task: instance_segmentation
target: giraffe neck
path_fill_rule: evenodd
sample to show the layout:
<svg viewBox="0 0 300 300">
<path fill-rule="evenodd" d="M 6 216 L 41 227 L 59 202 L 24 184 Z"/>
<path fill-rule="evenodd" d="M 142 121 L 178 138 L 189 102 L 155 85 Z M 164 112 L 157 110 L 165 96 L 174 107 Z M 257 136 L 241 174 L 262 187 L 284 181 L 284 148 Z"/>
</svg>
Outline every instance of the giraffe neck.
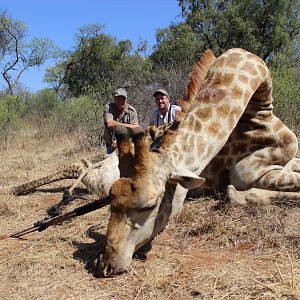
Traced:
<svg viewBox="0 0 300 300">
<path fill-rule="evenodd" d="M 204 104 L 199 107 L 195 107 L 182 122 L 173 137 L 173 141 L 167 145 L 163 144 L 162 148 L 166 150 L 164 153 L 172 160 L 174 166 L 188 170 L 198 175 L 199 175 L 208 164 L 215 157 L 225 144 L 233 129 L 236 125 L 243 112 L 246 107 L 236 107 L 229 109 L 227 116 L 221 119 L 216 119 L 206 118 L 210 115 L 216 115 L 218 112 L 218 106 L 213 108 Z M 224 104 L 220 104 L 220 107 L 224 106 L 228 107 Z M 224 99 L 225 104 L 228 99 Z M 193 129 L 190 128 L 192 123 Z"/>
<path fill-rule="evenodd" d="M 165 150 L 168 156 L 172 158 L 174 166 L 189 170 L 199 175 L 208 164 L 218 153 L 225 144 L 246 108 L 250 100 L 253 99 L 259 104 L 255 106 L 256 113 L 263 110 L 266 104 L 270 105 L 272 101 L 272 88 L 270 74 L 264 62 L 256 56 L 240 49 L 233 49 L 218 58 L 211 68 L 195 103 L 180 124 L 177 130 L 171 134 L 166 133 L 161 148 Z"/>
</svg>

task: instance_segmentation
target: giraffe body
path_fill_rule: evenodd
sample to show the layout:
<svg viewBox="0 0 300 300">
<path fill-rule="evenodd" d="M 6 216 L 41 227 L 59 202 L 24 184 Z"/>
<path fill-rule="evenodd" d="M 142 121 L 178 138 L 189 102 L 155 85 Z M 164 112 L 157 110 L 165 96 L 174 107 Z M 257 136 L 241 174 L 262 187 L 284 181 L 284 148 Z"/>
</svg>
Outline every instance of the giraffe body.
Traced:
<svg viewBox="0 0 300 300">
<path fill-rule="evenodd" d="M 160 129 L 160 133 L 152 128 L 148 128 L 146 137 L 139 132 L 131 137 L 118 137 L 119 157 L 113 156 L 111 162 L 106 164 L 105 172 L 90 171 L 82 181 L 94 194 L 106 195 L 111 185 L 111 216 L 107 232 L 107 244 L 103 261 L 100 265 L 104 276 L 123 272 L 129 268 L 133 252 L 152 238 L 164 228 L 168 221 L 180 211 L 188 189 L 195 189 L 198 185 L 197 192 L 220 191 L 227 188 L 227 192 L 230 199 L 240 204 L 267 204 L 280 201 L 300 201 L 300 160 L 295 157 L 298 147 L 296 136 L 273 114 L 272 84 L 270 72 L 264 62 L 256 56 L 242 49 L 231 49 L 216 59 L 212 57 L 204 69 L 204 80 L 194 81 L 188 87 L 188 96 L 183 102 L 183 113 L 177 121 Z M 104 188 L 96 184 L 112 171 L 114 180 L 107 181 Z M 80 174 L 78 170 L 71 175 L 77 179 Z M 122 178 L 118 179 L 120 170 Z M 88 169 L 88 165 L 81 169 Z"/>
<path fill-rule="evenodd" d="M 231 49 L 216 59 L 208 71 L 201 87 L 195 99 L 186 99 L 189 103 L 189 109 L 180 122 L 175 122 L 159 137 L 155 139 L 150 147 L 146 137 L 138 133 L 131 136 L 134 146 L 134 155 L 130 159 L 131 165 L 130 172 L 114 182 L 110 191 L 111 203 L 111 216 L 107 232 L 107 241 L 102 268 L 103 275 L 107 276 L 128 270 L 133 252 L 162 230 L 172 216 L 180 210 L 188 189 L 200 186 L 206 177 L 206 186 L 217 189 L 228 184 L 227 191 L 231 199 L 241 204 L 251 203 L 268 204 L 279 199 L 294 197 L 299 200 L 300 175 L 299 170 L 299 160 L 295 158 L 298 147 L 296 136 L 273 114 L 272 83 L 270 72 L 264 62 L 256 56 L 242 49 Z"/>
</svg>

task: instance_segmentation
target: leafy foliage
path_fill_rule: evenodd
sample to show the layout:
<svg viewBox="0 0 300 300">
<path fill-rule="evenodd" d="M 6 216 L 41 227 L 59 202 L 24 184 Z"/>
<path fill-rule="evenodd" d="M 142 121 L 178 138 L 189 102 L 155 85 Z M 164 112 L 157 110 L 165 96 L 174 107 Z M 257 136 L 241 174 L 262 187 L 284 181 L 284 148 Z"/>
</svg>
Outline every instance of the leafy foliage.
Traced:
<svg viewBox="0 0 300 300">
<path fill-rule="evenodd" d="M 64 133 L 80 132 L 82 140 L 80 141 L 83 145 L 94 146 L 99 146 L 103 132 L 103 108 L 101 104 L 93 97 L 89 96 L 82 96 L 80 97 L 72 97 L 63 102 L 61 102 L 56 111 L 51 118 L 52 124 L 56 127 L 52 129 L 55 132 L 66 132 Z"/>
<path fill-rule="evenodd" d="M 185 69 L 190 66 L 194 62 L 201 52 L 201 50 L 204 46 L 199 38 L 196 33 L 192 30 L 190 26 L 183 22 L 176 25 L 174 24 L 164 29 L 158 29 L 156 32 L 156 45 L 154 46 L 154 50 L 150 57 L 155 66 L 162 69 L 183 68 Z"/>
<path fill-rule="evenodd" d="M 42 64 L 51 56 L 56 58 L 55 66 L 48 68 L 44 79 L 52 88 L 32 94 L 18 94 L 17 98 L 0 97 L 0 133 L 12 131 L 24 120 L 33 123 L 38 129 L 38 138 L 45 136 L 50 137 L 60 132 L 80 132 L 83 137 L 81 144 L 99 145 L 103 128 L 103 106 L 112 99 L 112 91 L 120 86 L 127 89 L 129 102 L 137 109 L 141 125 L 147 126 L 150 114 L 154 108 L 153 91 L 158 88 L 163 88 L 169 91 L 172 102 L 185 94 L 189 70 L 200 54 L 210 47 L 217 56 L 229 48 L 242 47 L 262 57 L 271 68 L 273 78 L 275 113 L 295 130 L 300 122 L 298 115 L 300 88 L 299 84 L 300 74 L 299 58 L 300 54 L 300 2 L 296 0 L 259 1 L 255 0 L 178 0 L 178 4 L 181 8 L 184 21 L 156 30 L 156 43 L 149 54 L 147 41 L 141 41 L 135 51 L 130 40 L 118 40 L 105 32 L 105 25 L 93 24 L 84 26 L 75 34 L 75 46 L 69 51 L 56 50 L 48 39 L 33 39 L 30 43 L 26 43 L 26 25 L 20 21 L 14 20 L 2 12 L 0 19 L 0 70 L 6 85 L 4 93 L 16 94 L 20 77 L 25 70 Z"/>
<path fill-rule="evenodd" d="M 25 109 L 24 104 L 20 96 L 7 95 L 1 99 L 0 104 L 0 140 L 1 140 L 0 144 L 2 147 L 6 147 L 9 138 L 13 138 L 13 132 L 20 128 L 21 124 L 23 123 L 22 118 Z"/>
<path fill-rule="evenodd" d="M 299 115 L 300 105 L 300 97 L 299 99 L 300 91 L 300 70 L 299 57 L 294 52 L 289 52 L 287 56 L 286 53 L 282 53 L 276 57 L 276 59 L 271 67 L 271 71 L 273 79 L 273 94 L 275 110 L 276 115 L 289 125 L 295 132 L 299 132 L 299 127 L 300 119 Z"/>
<path fill-rule="evenodd" d="M 150 68 L 149 61 L 137 53 L 131 54 L 132 50 L 132 45 L 131 41 L 127 40 L 118 41 L 114 38 L 104 33 L 104 25 L 92 24 L 81 28 L 76 36 L 76 41 L 75 50 L 68 55 L 66 59 L 57 64 L 55 67 L 47 70 L 46 79 L 49 82 L 56 82 L 60 86 L 64 85 L 68 91 L 68 95 L 77 97 L 91 93 L 96 93 L 99 98 L 107 98 L 115 88 L 121 86 L 125 87 L 134 84 L 146 83 Z"/>
<path fill-rule="evenodd" d="M 237 47 L 244 48 L 256 54 L 266 60 L 270 58 L 274 55 L 292 46 L 300 31 L 300 21 L 299 17 L 300 11 L 300 2 L 297 0 L 286 1 L 288 0 L 268 0 L 264 1 L 252 0 L 243 1 L 231 0 L 201 0 L 179 0 L 178 2 L 182 9 L 182 13 L 186 19 L 186 23 L 190 25 L 192 29 L 206 46 L 206 48 L 211 48 L 218 55 L 230 48 Z"/>
<path fill-rule="evenodd" d="M 5 13 L 0 11 L 0 70 L 3 80 L 4 80 L 3 85 L 5 88 L 5 93 L 14 94 L 18 87 L 20 78 L 24 71 L 36 66 L 42 65 L 47 59 L 51 57 L 54 48 L 51 41 L 45 38 L 41 39 L 35 37 L 30 43 L 26 43 L 25 39 L 26 37 L 26 25 L 22 22 L 18 20 L 14 20 L 6 15 Z"/>
</svg>

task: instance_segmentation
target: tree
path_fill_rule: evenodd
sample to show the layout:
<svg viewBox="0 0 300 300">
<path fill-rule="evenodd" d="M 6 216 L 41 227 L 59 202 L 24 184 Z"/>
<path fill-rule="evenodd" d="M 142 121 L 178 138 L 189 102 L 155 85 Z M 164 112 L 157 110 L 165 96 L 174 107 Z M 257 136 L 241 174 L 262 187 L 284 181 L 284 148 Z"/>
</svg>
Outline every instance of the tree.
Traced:
<svg viewBox="0 0 300 300">
<path fill-rule="evenodd" d="M 181 7 L 183 16 L 186 18 L 186 23 L 190 25 L 192 29 L 206 46 L 206 48 L 211 48 L 218 55 L 230 48 L 237 47 L 242 47 L 256 54 L 265 60 L 270 59 L 278 53 L 288 48 L 293 47 L 300 32 L 300 4 L 299 0 L 268 0 L 264 1 L 254 0 L 179 0 L 178 2 Z"/>
<path fill-rule="evenodd" d="M 93 24 L 82 27 L 76 35 L 76 39 L 75 50 L 71 52 L 54 67 L 48 69 L 45 78 L 50 83 L 56 85 L 56 89 L 66 87 L 70 96 L 79 96 L 88 94 L 92 92 L 97 94 L 100 98 L 104 98 L 108 97 L 113 89 L 120 86 L 126 87 L 146 80 L 146 74 L 149 67 L 148 60 L 144 58 L 136 52 L 132 54 L 132 44 L 130 40 L 117 41 L 114 37 L 104 33 L 104 25 Z"/>
<path fill-rule="evenodd" d="M 14 94 L 15 91 L 19 83 L 20 78 L 24 71 L 30 68 L 42 65 L 46 60 L 51 57 L 54 48 L 51 41 L 45 38 L 34 38 L 30 43 L 26 43 L 25 39 L 26 35 L 26 25 L 22 22 L 18 20 L 14 20 L 4 12 L 0 12 L 0 70 L 4 83 L 5 94 Z"/>
<path fill-rule="evenodd" d="M 300 103 L 300 67 L 299 56 L 295 55 L 294 50 L 286 53 L 282 53 L 276 56 L 276 59 L 272 63 L 270 67 L 271 72 L 272 76 L 273 85 L 273 89 L 274 109 L 277 116 L 287 124 L 295 133 L 299 133 L 299 123 L 300 119 L 299 115 Z"/>
<path fill-rule="evenodd" d="M 158 29 L 156 32 L 156 45 L 154 46 L 154 50 L 150 57 L 155 66 L 159 68 L 166 69 L 178 68 L 178 67 L 186 69 L 194 62 L 201 52 L 200 50 L 204 47 L 203 43 L 195 32 L 193 32 L 190 26 L 184 23 L 180 23 L 178 24 L 173 24 L 168 27 L 164 29 Z"/>
</svg>

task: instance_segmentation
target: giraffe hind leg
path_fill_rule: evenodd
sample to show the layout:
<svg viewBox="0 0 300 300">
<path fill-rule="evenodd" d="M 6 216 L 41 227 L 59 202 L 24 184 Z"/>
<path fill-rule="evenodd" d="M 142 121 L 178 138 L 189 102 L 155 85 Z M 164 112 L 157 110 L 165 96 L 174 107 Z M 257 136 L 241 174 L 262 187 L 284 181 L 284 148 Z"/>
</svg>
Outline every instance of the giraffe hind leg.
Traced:
<svg viewBox="0 0 300 300">
<path fill-rule="evenodd" d="M 278 170 L 278 166 L 264 175 L 252 184 L 252 188 L 243 191 L 239 191 L 232 185 L 227 186 L 227 195 L 230 201 L 244 205 L 251 204 L 264 205 L 268 205 L 272 203 L 295 204 L 295 203 L 300 204 L 300 172 L 298 172 L 300 159 L 294 159 L 282 168 Z"/>
</svg>

